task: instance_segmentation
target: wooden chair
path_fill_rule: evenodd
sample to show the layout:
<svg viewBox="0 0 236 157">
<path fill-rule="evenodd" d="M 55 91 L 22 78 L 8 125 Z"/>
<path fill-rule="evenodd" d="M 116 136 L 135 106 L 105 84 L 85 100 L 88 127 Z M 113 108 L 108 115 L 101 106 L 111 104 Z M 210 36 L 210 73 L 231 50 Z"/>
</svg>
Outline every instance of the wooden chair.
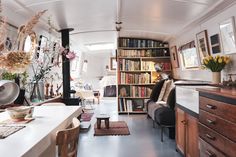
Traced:
<svg viewBox="0 0 236 157">
<path fill-rule="evenodd" d="M 56 144 L 58 147 L 58 156 L 61 157 L 77 157 L 78 142 L 79 136 L 80 126 L 80 122 L 77 118 L 73 118 L 72 123 L 72 128 L 69 128 L 64 130 L 58 131 L 56 139 Z"/>
</svg>

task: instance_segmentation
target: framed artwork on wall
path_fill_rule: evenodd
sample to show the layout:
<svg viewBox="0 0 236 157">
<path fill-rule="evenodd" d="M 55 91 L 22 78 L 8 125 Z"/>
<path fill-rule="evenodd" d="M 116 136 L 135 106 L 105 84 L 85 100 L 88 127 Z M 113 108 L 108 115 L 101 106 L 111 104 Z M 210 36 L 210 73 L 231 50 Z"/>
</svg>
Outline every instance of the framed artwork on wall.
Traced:
<svg viewBox="0 0 236 157">
<path fill-rule="evenodd" d="M 219 38 L 219 34 L 214 34 L 216 35 L 212 35 L 210 38 L 211 42 L 210 40 L 211 44 L 212 54 L 220 53 L 221 51 L 220 41 Z"/>
<path fill-rule="evenodd" d="M 1 48 L 4 48 L 8 50 L 9 51 L 10 51 L 15 48 L 17 48 L 13 46 L 17 46 L 13 44 L 16 43 L 18 29 L 19 28 L 9 23 L 7 23 L 7 29 L 6 27 L 7 31 L 7 35 L 6 39 L 5 44 L 4 46 L 1 46 Z"/>
<path fill-rule="evenodd" d="M 184 70 L 185 69 L 189 69 L 198 68 L 199 66 L 199 56 L 196 49 L 195 45 L 195 41 L 192 41 L 190 42 L 180 46 L 178 50 L 180 52 L 180 56 L 182 60 Z"/>
<path fill-rule="evenodd" d="M 45 47 L 47 47 L 48 39 L 48 38 L 42 35 L 39 36 L 38 46 L 37 55 L 36 55 L 38 60 L 43 61 L 44 61 L 44 52 L 43 52 Z"/>
<path fill-rule="evenodd" d="M 178 68 L 179 66 L 178 58 L 177 51 L 177 47 L 176 46 L 172 46 L 170 49 L 170 54 L 172 67 L 174 68 Z"/>
<path fill-rule="evenodd" d="M 200 62 L 202 63 L 204 62 L 202 62 L 204 57 L 208 56 L 210 54 L 209 51 L 209 45 L 208 41 L 207 30 L 203 30 L 205 31 L 202 31 L 196 34 L 197 44 L 197 46 L 200 58 Z"/>
<path fill-rule="evenodd" d="M 116 57 L 111 57 L 110 60 L 110 70 L 116 70 L 117 66 L 117 64 Z"/>
<path fill-rule="evenodd" d="M 229 54 L 236 53 L 236 49 L 235 34 L 235 22 L 234 17 L 231 17 L 231 18 L 224 21 L 220 23 L 220 33 L 222 41 L 223 52 L 226 54 Z"/>
</svg>

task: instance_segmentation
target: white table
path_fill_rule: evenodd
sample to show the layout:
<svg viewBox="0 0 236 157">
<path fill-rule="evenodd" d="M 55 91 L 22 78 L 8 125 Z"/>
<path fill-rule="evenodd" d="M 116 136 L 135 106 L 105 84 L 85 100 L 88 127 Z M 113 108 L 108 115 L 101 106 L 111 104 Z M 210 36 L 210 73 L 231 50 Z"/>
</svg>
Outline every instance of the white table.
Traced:
<svg viewBox="0 0 236 157">
<path fill-rule="evenodd" d="M 82 112 L 82 108 L 78 106 L 36 106 L 34 110 L 34 114 L 35 120 L 34 120 L 27 124 L 22 124 L 27 126 L 26 127 L 11 135 L 4 139 L 0 139 L 0 156 L 13 157 L 39 157 L 37 156 L 46 157 L 55 157 L 56 153 L 56 147 L 55 143 L 56 135 L 57 131 L 66 128 L 72 121 L 73 117 L 78 117 Z M 0 121 L 4 120 L 9 119 L 9 115 L 5 112 L 0 113 Z"/>
</svg>

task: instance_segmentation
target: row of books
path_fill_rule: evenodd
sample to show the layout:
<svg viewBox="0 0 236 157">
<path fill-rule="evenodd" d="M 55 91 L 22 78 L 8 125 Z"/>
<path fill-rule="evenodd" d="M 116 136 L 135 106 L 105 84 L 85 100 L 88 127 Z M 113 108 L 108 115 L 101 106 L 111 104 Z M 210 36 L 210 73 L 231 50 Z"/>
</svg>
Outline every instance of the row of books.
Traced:
<svg viewBox="0 0 236 157">
<path fill-rule="evenodd" d="M 153 90 L 149 87 L 141 86 L 123 86 L 119 87 L 119 96 L 121 97 L 125 97 L 140 98 L 150 97 L 150 95 L 152 91 Z"/>
<path fill-rule="evenodd" d="M 119 111 L 122 112 L 126 112 L 141 111 L 146 111 L 146 108 L 144 104 L 144 101 L 140 99 L 131 100 L 131 99 L 120 98 L 119 101 Z"/>
<path fill-rule="evenodd" d="M 146 84 L 151 83 L 151 81 L 150 76 L 152 76 L 148 73 L 143 73 L 135 74 L 125 73 L 121 72 L 120 75 L 120 83 L 123 84 Z"/>
<path fill-rule="evenodd" d="M 142 61 L 142 63 L 139 61 L 124 59 L 119 59 L 119 69 L 122 71 L 137 71 L 141 70 L 146 71 L 167 71 L 171 70 L 171 63 L 169 62 L 159 62 L 157 63 L 153 61 Z M 141 64 L 141 69 L 140 67 Z"/>
<path fill-rule="evenodd" d="M 157 57 L 170 56 L 169 50 L 168 48 L 166 49 L 150 49 L 146 50 L 148 49 L 143 50 L 145 49 L 139 50 L 130 50 L 120 49 L 119 51 L 119 55 L 117 56 L 122 57 Z"/>
<path fill-rule="evenodd" d="M 171 69 L 171 63 L 169 62 L 160 63 L 162 64 L 162 71 L 170 71 Z"/>
<path fill-rule="evenodd" d="M 167 43 L 160 41 L 153 40 L 149 39 L 140 39 L 124 38 L 120 38 L 119 41 L 119 47 L 167 47 L 169 46 L 168 43 Z"/>
<path fill-rule="evenodd" d="M 140 70 L 140 61 L 129 60 L 125 59 L 120 59 L 119 62 L 119 66 L 120 70 L 125 71 L 131 71 Z"/>
<path fill-rule="evenodd" d="M 151 71 L 155 71 L 155 66 L 156 62 L 152 61 L 143 61 L 142 64 L 142 70 Z"/>
</svg>

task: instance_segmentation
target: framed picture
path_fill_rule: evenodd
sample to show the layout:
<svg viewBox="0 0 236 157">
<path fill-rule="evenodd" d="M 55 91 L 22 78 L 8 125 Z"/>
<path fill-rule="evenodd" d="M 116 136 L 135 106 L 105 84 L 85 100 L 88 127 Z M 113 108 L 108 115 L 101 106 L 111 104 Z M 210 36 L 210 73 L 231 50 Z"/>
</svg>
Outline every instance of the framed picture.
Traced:
<svg viewBox="0 0 236 157">
<path fill-rule="evenodd" d="M 182 50 L 181 54 L 182 54 L 183 65 L 185 69 L 187 69 L 198 68 L 199 66 L 199 62 L 197 53 L 196 48 L 190 48 L 188 49 Z"/>
<path fill-rule="evenodd" d="M 212 35 L 210 38 L 212 52 L 213 54 L 220 53 L 221 52 L 221 48 L 219 38 L 219 34 L 214 34 L 216 35 Z"/>
<path fill-rule="evenodd" d="M 43 61 L 44 61 L 44 50 L 47 46 L 48 40 L 48 38 L 42 35 L 40 35 L 38 44 L 38 48 L 37 55 L 36 55 L 38 60 Z"/>
<path fill-rule="evenodd" d="M 110 60 L 110 70 L 116 70 L 117 66 L 117 62 L 115 57 L 111 57 Z"/>
<path fill-rule="evenodd" d="M 174 46 L 170 48 L 170 52 L 171 62 L 173 68 L 178 68 L 179 66 L 178 57 L 177 52 L 177 50 L 176 46 Z"/>
<path fill-rule="evenodd" d="M 197 44 L 199 54 L 200 58 L 200 62 L 202 63 L 204 57 L 208 56 L 210 54 L 209 51 L 209 46 L 207 34 L 207 30 L 205 30 L 196 34 Z"/>
<path fill-rule="evenodd" d="M 222 41 L 223 52 L 226 54 L 236 53 L 236 49 L 235 34 L 235 22 L 234 17 L 231 17 L 231 18 L 224 21 L 220 23 L 220 33 Z"/>
<path fill-rule="evenodd" d="M 4 47 L 1 48 L 5 48 L 9 51 L 10 51 L 15 48 L 14 45 L 15 47 L 14 43 L 16 43 L 17 37 L 18 27 L 15 26 L 9 23 L 7 23 L 7 29 L 6 27 L 7 31 L 7 35 Z"/>
</svg>

